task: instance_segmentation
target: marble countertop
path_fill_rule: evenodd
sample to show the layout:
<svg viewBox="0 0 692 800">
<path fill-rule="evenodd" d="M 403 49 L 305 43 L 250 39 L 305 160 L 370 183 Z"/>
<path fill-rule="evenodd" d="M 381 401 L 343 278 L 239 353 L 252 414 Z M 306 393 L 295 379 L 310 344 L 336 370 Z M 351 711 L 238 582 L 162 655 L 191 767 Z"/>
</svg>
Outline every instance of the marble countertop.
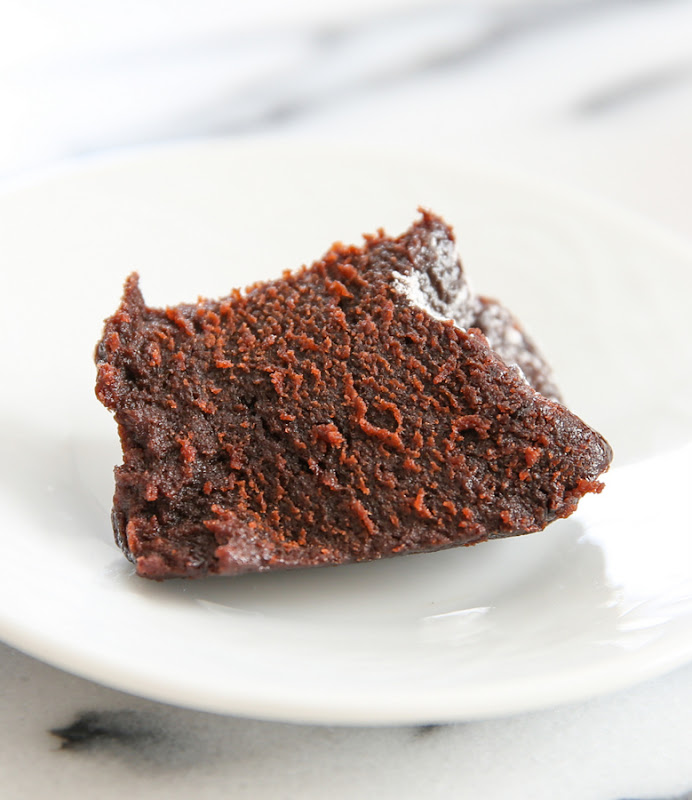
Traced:
<svg viewBox="0 0 692 800">
<path fill-rule="evenodd" d="M 138 144 L 211 135 L 388 143 L 506 167 L 591 193 L 640 213 L 692 242 L 692 2 L 601 0 L 486 3 L 356 2 L 315 11 L 310 5 L 257 2 L 251 10 L 211 0 L 179 5 L 174 13 L 162 2 L 114 5 L 109 11 L 75 0 L 55 6 L 37 1 L 16 9 L 0 28 L 0 101 L 6 109 L 0 139 L 0 178 L 8 178 L 61 160 Z M 4 798 L 121 797 L 348 798 L 354 797 L 527 798 L 665 800 L 692 798 L 692 665 L 617 694 L 566 707 L 489 721 L 425 727 L 357 728 L 298 726 L 225 717 L 171 707 L 111 690 L 62 672 L 0 644 L 0 795 Z"/>
<path fill-rule="evenodd" d="M 125 695 L 56 670 L 0 645 L 1 690 L 0 701 L 0 779 L 3 798 L 86 797 L 108 800 L 125 796 L 151 798 L 360 798 L 531 798 L 537 800 L 596 800 L 689 800 L 692 781 L 690 702 L 692 698 L 692 666 L 627 691 L 568 707 L 496 720 L 440 726 L 381 728 L 357 728 L 301 726 L 223 717 L 180 709 Z"/>
</svg>

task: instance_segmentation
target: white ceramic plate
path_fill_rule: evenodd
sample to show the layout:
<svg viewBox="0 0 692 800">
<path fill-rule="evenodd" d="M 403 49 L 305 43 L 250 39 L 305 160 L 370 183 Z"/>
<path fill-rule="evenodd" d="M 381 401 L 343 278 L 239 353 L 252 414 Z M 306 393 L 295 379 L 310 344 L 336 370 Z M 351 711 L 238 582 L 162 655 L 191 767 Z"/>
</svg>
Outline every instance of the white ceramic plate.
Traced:
<svg viewBox="0 0 692 800">
<path fill-rule="evenodd" d="M 632 684 L 692 659 L 692 541 L 687 503 L 691 474 L 692 392 L 690 298 L 692 294 L 692 255 L 665 235 L 635 219 L 508 175 L 415 157 L 322 146 L 210 142 L 137 153 L 50 174 L 0 195 L 2 264 L 1 331 L 3 390 L 0 397 L 1 485 L 0 634 L 7 642 L 67 670 L 137 694 L 201 709 L 284 720 L 338 723 L 418 723 L 488 717 L 572 701 Z M 399 233 L 414 219 L 417 204 L 432 207 L 456 226 L 462 258 L 478 290 L 503 297 L 544 346 L 571 406 L 611 440 L 618 458 L 605 493 L 584 501 L 578 514 L 540 534 L 454 551 L 335 569 L 158 584 L 137 578 L 112 541 L 109 517 L 113 466 L 120 459 L 115 424 L 94 397 L 92 352 L 104 318 L 116 308 L 125 275 L 137 268 L 147 300 L 156 305 L 215 295 L 317 258 L 335 239 L 353 241 L 380 226 Z"/>
</svg>

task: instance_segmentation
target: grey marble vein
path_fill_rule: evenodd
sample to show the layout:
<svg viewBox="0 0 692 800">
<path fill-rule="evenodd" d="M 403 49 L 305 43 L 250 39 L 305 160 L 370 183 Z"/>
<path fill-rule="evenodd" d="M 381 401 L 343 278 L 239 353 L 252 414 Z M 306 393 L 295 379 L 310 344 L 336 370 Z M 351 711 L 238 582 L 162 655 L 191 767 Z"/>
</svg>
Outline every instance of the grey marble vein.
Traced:
<svg viewBox="0 0 692 800">
<path fill-rule="evenodd" d="M 645 798 L 622 798 L 619 800 L 692 800 L 692 791 L 691 791 L 681 795 L 670 796 L 654 798 L 649 797 Z"/>
<path fill-rule="evenodd" d="M 62 740 L 61 749 L 87 749 L 91 747 L 114 742 L 137 748 L 161 741 L 163 734 L 159 727 L 139 712 L 124 710 L 116 711 L 91 711 L 78 714 L 72 723 L 64 727 L 51 730 L 50 733 Z"/>
<path fill-rule="evenodd" d="M 440 724 L 427 724 L 425 725 L 421 725 L 415 728 L 414 729 L 414 735 L 418 738 L 424 738 L 433 735 L 438 731 L 447 726 Z"/>
<path fill-rule="evenodd" d="M 561 3 L 528 3 L 496 8 L 477 6 L 436 5 L 369 18 L 338 28 L 319 28 L 303 31 L 305 56 L 281 72 L 250 83 L 225 97 L 216 98 L 213 106 L 206 105 L 187 118 L 199 120 L 203 129 L 186 133 L 247 133 L 268 128 L 332 105 L 356 94 L 395 86 L 413 78 L 459 66 L 493 55 L 508 44 L 527 35 L 565 28 L 576 21 L 600 14 L 613 6 L 634 7 L 646 3 L 659 6 L 680 0 L 567 0 Z"/>
<path fill-rule="evenodd" d="M 149 711 L 122 709 L 108 710 L 90 710 L 79 713 L 65 726 L 51 729 L 49 733 L 61 740 L 60 750 L 93 754 L 100 753 L 116 758 L 133 766 L 168 768 L 175 767 L 185 768 L 198 761 L 199 750 L 179 726 L 170 726 L 162 716 Z"/>
<path fill-rule="evenodd" d="M 605 88 L 587 98 L 579 104 L 576 109 L 578 114 L 590 116 L 618 110 L 622 107 L 634 103 L 647 100 L 661 92 L 692 80 L 692 63 L 680 63 L 634 75 L 626 80 Z"/>
</svg>

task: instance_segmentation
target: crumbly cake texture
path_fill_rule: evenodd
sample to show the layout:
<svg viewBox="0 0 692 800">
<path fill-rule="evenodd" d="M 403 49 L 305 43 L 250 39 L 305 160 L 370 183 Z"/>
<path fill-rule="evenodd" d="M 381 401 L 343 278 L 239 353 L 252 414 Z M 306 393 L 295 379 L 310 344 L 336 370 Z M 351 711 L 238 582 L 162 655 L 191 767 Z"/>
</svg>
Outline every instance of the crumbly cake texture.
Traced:
<svg viewBox="0 0 692 800">
<path fill-rule="evenodd" d="M 251 572 L 372 560 L 404 553 L 417 553 L 541 530 L 554 519 L 571 515 L 583 494 L 602 490 L 598 478 L 613 456 L 607 442 L 561 404 L 546 363 L 510 314 L 496 302 L 472 295 L 456 254 L 452 231 L 439 217 L 426 212 L 398 239 L 381 233 L 366 237 L 363 247 L 336 245 L 316 264 L 221 299 L 159 309 L 145 306 L 135 274 L 128 279 L 120 309 L 108 319 L 97 352 L 97 397 L 115 413 L 123 449 L 123 464 L 117 467 L 112 519 L 117 542 L 142 576 L 156 579 Z"/>
</svg>

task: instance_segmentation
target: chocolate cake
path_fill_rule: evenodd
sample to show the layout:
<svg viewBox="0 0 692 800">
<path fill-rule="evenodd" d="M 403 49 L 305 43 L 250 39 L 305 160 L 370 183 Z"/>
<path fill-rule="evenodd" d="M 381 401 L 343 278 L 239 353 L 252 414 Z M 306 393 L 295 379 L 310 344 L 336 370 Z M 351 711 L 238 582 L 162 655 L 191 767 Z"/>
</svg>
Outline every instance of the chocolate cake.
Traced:
<svg viewBox="0 0 692 800">
<path fill-rule="evenodd" d="M 362 247 L 337 244 L 314 265 L 222 298 L 162 309 L 145 305 L 134 274 L 127 281 L 121 306 L 107 322 L 97 352 L 97 398 L 116 414 L 125 462 L 117 468 L 113 518 L 116 540 L 142 576 L 156 579 L 239 573 L 364 561 L 401 554 L 424 552 L 541 530 L 551 521 L 572 513 L 583 494 L 602 490 L 597 477 L 608 467 L 612 453 L 606 441 L 561 404 L 546 362 L 510 314 L 499 303 L 472 295 L 456 254 L 452 231 L 440 218 L 426 212 L 401 237 L 367 236 Z"/>
</svg>

